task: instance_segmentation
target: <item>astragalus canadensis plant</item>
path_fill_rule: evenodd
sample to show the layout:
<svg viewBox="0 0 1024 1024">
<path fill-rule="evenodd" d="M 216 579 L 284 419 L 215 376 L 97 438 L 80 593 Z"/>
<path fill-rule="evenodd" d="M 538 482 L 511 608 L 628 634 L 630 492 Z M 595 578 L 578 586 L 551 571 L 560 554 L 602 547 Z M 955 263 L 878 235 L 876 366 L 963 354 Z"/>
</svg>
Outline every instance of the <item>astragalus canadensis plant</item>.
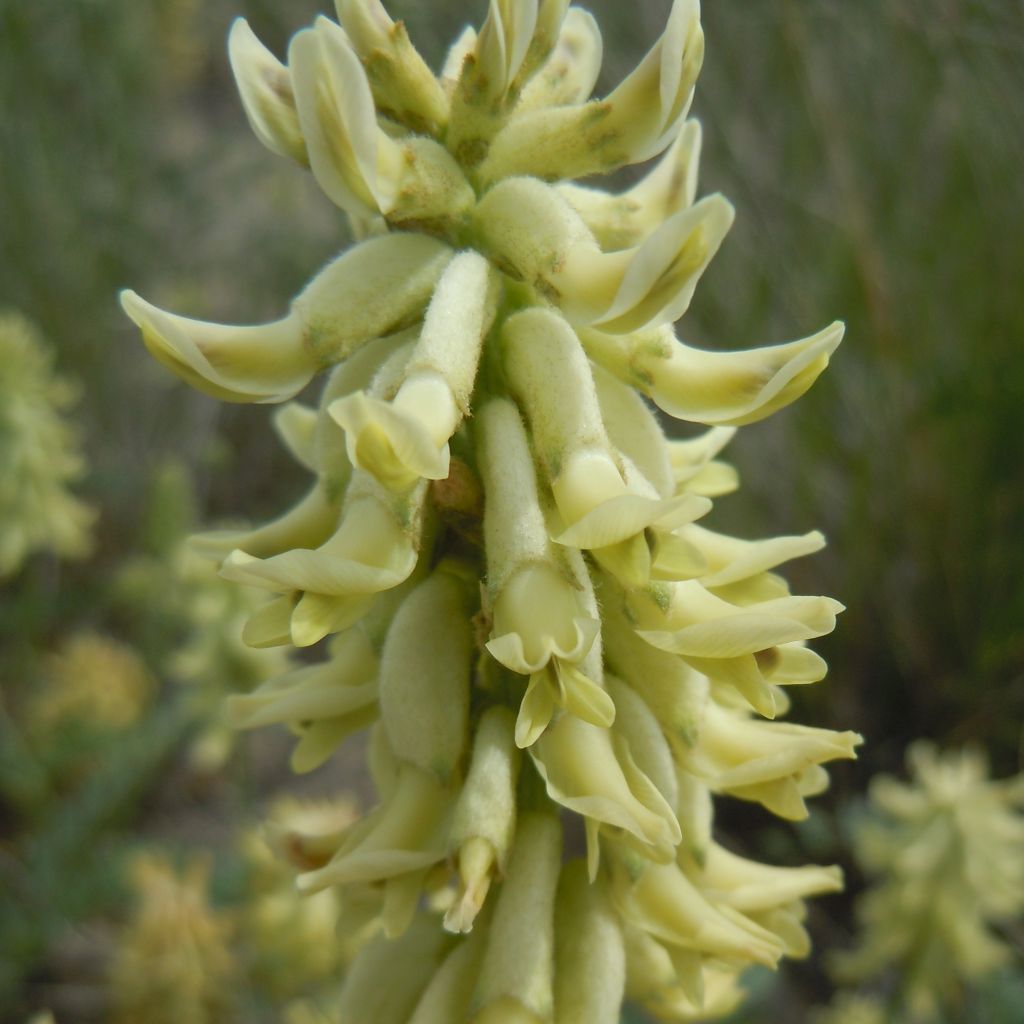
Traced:
<svg viewBox="0 0 1024 1024">
<path fill-rule="evenodd" d="M 965 995 L 989 974 L 1014 962 L 1016 952 L 999 929 L 1020 919 L 1024 908 L 1024 774 L 1001 780 L 991 779 L 987 760 L 979 750 L 940 750 L 928 741 L 917 741 L 906 751 L 910 782 L 878 774 L 871 782 L 869 811 L 855 833 L 855 851 L 861 867 L 875 883 L 858 901 L 857 910 L 862 927 L 855 949 L 833 957 L 836 980 L 886 992 L 878 1001 L 886 1020 L 927 1024 L 963 1018 Z"/>
<path fill-rule="evenodd" d="M 239 729 L 283 722 L 295 733 L 294 770 L 315 770 L 353 733 L 369 728 L 368 762 L 381 802 L 363 820 L 337 833 L 279 835 L 306 891 L 338 886 L 349 926 L 369 936 L 349 971 L 338 1014 L 344 1022 L 615 1022 L 625 996 L 670 1021 L 712 1016 L 736 1004 L 741 970 L 807 953 L 803 898 L 840 888 L 837 867 L 774 868 L 743 858 L 712 839 L 712 795 L 757 802 L 788 820 L 806 816 L 804 799 L 828 785 L 823 763 L 853 756 L 859 736 L 774 721 L 787 707 L 785 686 L 820 681 L 827 668 L 804 643 L 832 631 L 840 604 L 825 597 L 791 595 L 776 566 L 822 547 L 820 533 L 748 542 L 697 524 L 736 476 L 717 456 L 739 425 L 755 422 L 799 397 L 824 369 L 843 332 L 839 323 L 798 341 L 749 351 L 709 352 L 686 345 L 672 330 L 734 218 L 721 195 L 695 200 L 700 125 L 686 119 L 704 48 L 697 0 L 675 0 L 664 33 L 633 73 L 603 99 L 592 99 L 603 47 L 593 16 L 563 0 L 493 0 L 481 30 L 465 29 L 436 77 L 377 0 L 338 0 L 339 24 L 323 17 L 294 37 L 282 65 L 239 19 L 230 33 L 230 56 L 250 124 L 268 148 L 309 170 L 361 239 L 316 275 L 277 322 L 231 327 L 168 314 L 128 291 L 121 300 L 153 355 L 195 387 L 228 401 L 284 403 L 274 419 L 283 443 L 313 477 L 308 494 L 281 518 L 251 530 L 205 534 L 195 541 L 228 578 L 270 594 L 244 628 L 248 644 L 308 648 L 328 638 L 324 658 L 229 700 L 226 713 Z M 615 194 L 572 182 L 659 158 L 635 187 Z M 675 442 L 665 438 L 651 405 L 709 430 Z M 289 401 L 320 372 L 328 373 L 317 408 Z"/>
</svg>

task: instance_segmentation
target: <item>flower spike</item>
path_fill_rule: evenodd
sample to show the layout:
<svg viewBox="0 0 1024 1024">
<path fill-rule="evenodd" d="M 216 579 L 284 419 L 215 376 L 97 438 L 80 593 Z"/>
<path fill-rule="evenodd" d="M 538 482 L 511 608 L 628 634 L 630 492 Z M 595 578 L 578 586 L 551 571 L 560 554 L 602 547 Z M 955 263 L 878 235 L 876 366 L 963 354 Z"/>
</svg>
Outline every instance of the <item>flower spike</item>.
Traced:
<svg viewBox="0 0 1024 1024">
<path fill-rule="evenodd" d="M 208 324 L 163 312 L 128 291 L 121 300 L 154 356 L 191 384 L 223 400 L 284 403 L 273 419 L 281 444 L 312 478 L 298 502 L 265 524 L 204 534 L 194 544 L 230 580 L 266 593 L 241 630 L 252 648 L 326 646 L 326 656 L 229 698 L 224 716 L 237 729 L 285 725 L 296 739 L 290 763 L 297 773 L 316 771 L 360 731 L 378 806 L 363 817 L 270 831 L 299 873 L 298 888 L 337 908 L 351 962 L 335 1006 L 343 1020 L 384 1024 L 614 1024 L 627 997 L 661 1020 L 698 1020 L 730 1012 L 742 998 L 741 972 L 808 953 L 804 900 L 842 884 L 836 867 L 770 868 L 716 843 L 714 808 L 719 799 L 754 801 L 781 818 L 797 821 L 830 780 L 825 765 L 854 756 L 860 736 L 787 723 L 787 686 L 820 682 L 827 666 L 808 644 L 832 630 L 842 606 L 827 597 L 792 595 L 779 567 L 822 548 L 821 533 L 743 541 L 714 527 L 712 502 L 738 488 L 739 476 L 720 454 L 737 430 L 800 398 L 826 367 L 842 336 L 841 323 L 787 344 L 743 351 L 712 352 L 680 342 L 674 330 L 735 217 L 722 195 L 697 196 L 701 126 L 686 119 L 704 50 L 698 0 L 674 0 L 663 35 L 611 93 L 594 99 L 604 45 L 594 17 L 566 0 L 489 0 L 483 26 L 462 30 L 435 77 L 382 0 L 336 0 L 338 23 L 322 17 L 292 38 L 285 67 L 237 20 L 228 47 L 247 118 L 264 145 L 308 168 L 328 201 L 347 215 L 356 243 L 319 272 L 278 321 L 248 328 Z M 649 160 L 654 163 L 630 189 L 610 189 L 592 177 Z M 658 411 L 708 428 L 669 441 Z M 325 371 L 319 398 L 288 401 Z M 573 857 L 573 828 L 586 856 Z"/>
</svg>

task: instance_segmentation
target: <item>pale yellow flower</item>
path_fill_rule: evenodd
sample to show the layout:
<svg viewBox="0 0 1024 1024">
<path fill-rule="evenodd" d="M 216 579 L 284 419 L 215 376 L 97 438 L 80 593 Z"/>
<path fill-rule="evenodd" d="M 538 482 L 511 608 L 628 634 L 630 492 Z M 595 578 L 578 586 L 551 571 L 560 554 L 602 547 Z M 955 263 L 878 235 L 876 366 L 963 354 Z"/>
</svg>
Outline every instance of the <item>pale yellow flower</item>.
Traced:
<svg viewBox="0 0 1024 1024">
<path fill-rule="evenodd" d="M 208 901 L 209 862 L 194 858 L 181 872 L 163 857 L 143 855 L 136 860 L 131 870 L 137 901 L 134 916 L 119 937 L 111 970 L 110 989 L 112 1005 L 111 1021 L 117 1024 L 178 1024 L 186 1020 L 202 1024 L 220 1024 L 233 1018 L 238 967 L 230 947 L 233 929 L 228 917 L 212 908 Z"/>
<path fill-rule="evenodd" d="M 155 679 L 140 656 L 134 649 L 101 634 L 79 633 L 68 638 L 59 650 L 46 658 L 44 683 L 31 698 L 27 715 L 33 731 L 43 736 L 49 735 L 59 728 L 71 726 L 92 731 L 119 731 L 129 728 L 139 720 L 155 697 L 157 687 Z"/>
<path fill-rule="evenodd" d="M 899 1002 L 908 1013 L 933 1018 L 946 1006 L 958 1005 L 964 988 L 1012 959 L 1012 951 L 992 926 L 1019 917 L 1024 909 L 1024 862 L 1019 855 L 1024 841 L 1024 775 L 1000 781 L 990 780 L 985 758 L 978 750 L 942 751 L 922 740 L 907 749 L 910 784 L 885 775 L 876 776 L 871 785 L 871 813 L 856 837 L 856 851 L 864 869 L 877 880 L 857 905 L 862 928 L 856 950 L 835 957 L 835 974 L 843 982 L 869 980 L 890 970 L 897 973 Z"/>
<path fill-rule="evenodd" d="M 379 0 L 337 0 L 338 24 L 322 18 L 293 38 L 283 64 L 239 21 L 231 31 L 230 54 L 248 118 L 263 143 L 302 166 L 350 221 L 356 244 L 323 269 L 277 322 L 250 328 L 221 327 L 164 313 L 128 292 L 122 299 L 154 355 L 192 384 L 226 400 L 284 402 L 328 370 L 317 407 L 290 401 L 274 420 L 285 447 L 315 478 L 297 506 L 263 526 L 205 535 L 197 544 L 228 579 L 265 590 L 270 599 L 248 618 L 242 637 L 254 647 L 311 646 L 332 635 L 324 662 L 292 670 L 228 702 L 228 716 L 240 728 L 286 723 L 299 738 L 292 766 L 313 770 L 351 733 L 369 727 L 368 763 L 379 803 L 358 823 L 278 834 L 306 892 L 338 892 L 343 930 L 363 944 L 340 993 L 338 1019 L 386 1024 L 614 1024 L 627 994 L 666 1020 L 694 1020 L 734 1008 L 744 967 L 807 954 L 803 899 L 839 886 L 836 868 L 774 869 L 728 853 L 713 841 L 713 798 L 749 799 L 788 819 L 806 815 L 805 799 L 828 785 L 824 763 L 853 756 L 859 736 L 773 721 L 789 708 L 784 687 L 819 682 L 826 666 L 806 644 L 832 631 L 841 606 L 827 597 L 791 595 L 777 567 L 821 548 L 820 533 L 742 541 L 698 523 L 739 478 L 718 456 L 739 425 L 762 418 L 801 396 L 825 368 L 843 333 L 839 324 L 784 346 L 720 354 L 682 343 L 673 328 L 730 228 L 735 211 L 724 197 L 696 195 L 701 128 L 686 118 L 704 51 L 698 0 L 674 0 L 664 32 L 634 71 L 602 98 L 591 98 L 601 68 L 602 38 L 593 17 L 563 0 L 490 0 L 485 23 L 458 36 L 435 77 Z M 573 180 L 658 158 L 633 188 L 612 192 Z M 669 442 L 652 406 L 710 428 L 705 434 Z M 587 858 L 563 864 L 563 823 L 579 818 Z M 316 1013 L 308 1002 L 289 1011 L 297 1021 Z"/>
<path fill-rule="evenodd" d="M 76 430 L 63 417 L 76 398 L 76 389 L 66 380 L 54 374 L 53 357 L 34 327 L 20 313 L 0 311 L 0 579 L 15 572 L 33 551 L 49 550 L 64 558 L 81 558 L 91 551 L 91 530 L 96 514 L 68 489 L 83 476 L 85 467 Z"/>
</svg>

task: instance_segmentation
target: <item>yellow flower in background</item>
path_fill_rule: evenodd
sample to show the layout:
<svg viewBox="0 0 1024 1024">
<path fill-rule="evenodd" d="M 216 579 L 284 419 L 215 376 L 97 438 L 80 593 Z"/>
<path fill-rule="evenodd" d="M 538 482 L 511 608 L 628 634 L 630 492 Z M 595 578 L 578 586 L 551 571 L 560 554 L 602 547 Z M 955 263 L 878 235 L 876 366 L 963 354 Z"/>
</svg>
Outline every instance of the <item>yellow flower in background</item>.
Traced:
<svg viewBox="0 0 1024 1024">
<path fill-rule="evenodd" d="M 1012 947 L 998 932 L 999 924 L 1019 919 L 1024 909 L 1024 775 L 992 781 L 984 756 L 977 750 L 939 751 L 931 742 L 918 741 L 907 750 L 909 784 L 885 775 L 875 776 L 870 789 L 870 814 L 855 834 L 855 848 L 861 866 L 876 883 L 857 904 L 862 929 L 855 950 L 834 957 L 834 976 L 843 983 L 861 983 L 893 972 L 901 1006 L 913 1019 L 939 1020 L 944 1007 L 957 1006 L 966 987 L 1015 958 Z"/>
<path fill-rule="evenodd" d="M 76 390 L 68 381 L 54 374 L 53 357 L 35 328 L 17 312 L 0 312 L 0 511 L 0 579 L 15 572 L 32 552 L 49 551 L 66 558 L 79 558 L 89 554 L 95 512 L 73 495 L 68 487 L 83 477 L 85 469 L 78 433 L 63 417 L 76 398 Z"/>
<path fill-rule="evenodd" d="M 71 726 L 92 731 L 121 731 L 137 723 L 156 696 L 157 682 L 138 653 L 131 648 L 103 635 L 92 633 L 81 633 L 69 637 L 58 651 L 48 656 L 44 663 L 44 683 L 32 695 L 26 712 L 32 733 L 42 736 L 50 735 L 61 728 Z"/>
<path fill-rule="evenodd" d="M 435 76 L 378 0 L 337 0 L 338 23 L 323 17 L 293 38 L 283 63 L 239 19 L 228 44 L 246 115 L 262 143 L 309 173 L 349 219 L 355 243 L 320 270 L 276 321 L 238 328 L 167 313 L 129 291 L 121 299 L 153 356 L 194 386 L 226 401 L 285 403 L 273 422 L 285 447 L 312 476 L 306 496 L 265 525 L 203 535 L 194 544 L 227 578 L 267 594 L 245 623 L 242 639 L 259 650 L 323 645 L 321 657 L 229 698 L 225 715 L 239 729 L 282 723 L 295 735 L 294 769 L 314 771 L 352 734 L 369 729 L 368 762 L 378 804 L 356 822 L 309 821 L 277 835 L 307 893 L 338 895 L 346 937 L 360 946 L 341 990 L 337 1019 L 382 1024 L 615 1023 L 626 995 L 664 1019 L 687 1020 L 727 1012 L 740 1000 L 743 968 L 808 954 L 804 899 L 842 886 L 838 868 L 775 869 L 751 861 L 713 841 L 713 798 L 738 797 L 794 820 L 827 784 L 826 762 L 853 757 L 859 736 L 779 722 L 790 706 L 784 688 L 821 681 L 826 665 L 806 644 L 832 631 L 841 605 L 823 596 L 793 596 L 777 567 L 821 548 L 820 533 L 747 542 L 704 525 L 716 498 L 737 488 L 736 472 L 717 457 L 736 430 L 796 400 L 825 368 L 843 333 L 838 323 L 787 345 L 718 353 L 690 347 L 673 330 L 734 219 L 724 197 L 696 198 L 700 127 L 686 118 L 704 51 L 698 0 L 675 0 L 664 32 L 635 70 L 605 97 L 593 98 L 603 47 L 594 18 L 565 0 L 492 0 L 483 26 L 464 30 Z M 654 167 L 624 194 L 572 181 L 655 159 Z M 669 442 L 649 402 L 709 431 Z M 564 832 L 570 814 L 579 816 L 586 857 L 567 858 Z M 324 384 L 316 405 L 291 400 L 321 373 Z M 294 1020 L 319 1019 L 316 1002 L 294 1003 Z"/>
<path fill-rule="evenodd" d="M 238 971 L 230 946 L 233 928 L 228 918 L 211 907 L 208 896 L 209 863 L 198 857 L 179 869 L 161 855 L 140 855 L 129 868 L 136 899 L 134 914 L 118 938 L 109 980 L 112 1024 L 181 1024 L 184 1020 L 200 1024 L 222 1024 L 233 1019 Z"/>
</svg>

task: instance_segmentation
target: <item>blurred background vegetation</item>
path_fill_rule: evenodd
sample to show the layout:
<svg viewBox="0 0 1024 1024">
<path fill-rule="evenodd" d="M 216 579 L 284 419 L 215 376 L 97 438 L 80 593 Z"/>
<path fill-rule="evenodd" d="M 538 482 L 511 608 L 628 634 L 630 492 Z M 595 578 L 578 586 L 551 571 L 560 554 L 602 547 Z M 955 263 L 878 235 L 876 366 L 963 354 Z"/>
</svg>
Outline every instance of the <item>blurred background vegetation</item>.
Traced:
<svg viewBox="0 0 1024 1024">
<path fill-rule="evenodd" d="M 106 978 L 132 907 L 139 852 L 159 847 L 182 866 L 197 849 L 214 852 L 209 883 L 194 865 L 182 885 L 207 886 L 218 920 L 205 929 L 249 973 L 234 1006 L 209 1019 L 275 1020 L 281 992 L 252 981 L 260 956 L 245 944 L 239 913 L 255 870 L 237 840 L 280 788 L 296 789 L 272 734 L 233 744 L 209 720 L 218 693 L 250 683 L 264 670 L 237 647 L 238 610 L 180 559 L 179 539 L 197 525 L 244 514 L 257 519 L 284 507 L 303 486 L 259 408 L 226 407 L 180 386 L 148 357 L 116 304 L 116 289 L 130 285 L 160 305 L 205 318 L 251 323 L 276 316 L 315 269 L 347 242 L 343 219 L 302 172 L 267 153 L 250 133 L 235 94 L 223 45 L 230 19 L 241 13 L 275 52 L 324 6 L 311 0 L 0 0 L 0 310 L 24 313 L 50 344 L 59 376 L 77 385 L 76 422 L 89 471 L 76 492 L 98 512 L 93 555 L 71 563 L 40 553 L 0 585 L 0 1021 L 20 1022 L 39 1007 L 53 1007 L 58 1023 L 107 1020 Z M 985 748 L 998 776 L 1020 771 L 1024 744 L 1024 286 L 1024 13 L 1018 0 L 704 0 L 708 54 L 694 109 L 704 126 L 703 191 L 723 191 L 738 208 L 737 226 L 705 278 L 680 333 L 695 343 L 738 348 L 803 336 L 839 316 L 849 333 L 829 372 L 798 405 L 740 434 L 730 451 L 744 489 L 715 508 L 716 523 L 748 537 L 823 528 L 831 547 L 789 573 L 796 592 L 835 594 L 849 606 L 836 634 L 818 645 L 832 667 L 829 681 L 798 695 L 795 719 L 864 732 L 868 741 L 858 765 L 839 770 L 809 823 L 793 830 L 745 808 L 722 807 L 722 828 L 748 851 L 778 862 L 837 859 L 849 868 L 849 893 L 817 902 L 811 921 L 819 950 L 850 945 L 852 899 L 864 885 L 846 850 L 859 795 L 877 770 L 899 771 L 905 746 L 916 736 Z M 607 40 L 602 89 L 615 83 L 659 33 L 669 0 L 590 0 Z M 832 991 L 819 953 L 775 979 L 755 979 L 756 996 L 740 1020 L 805 1019 Z M 462 22 L 482 20 L 485 0 L 391 0 L 434 66 Z M 1021 929 L 1015 932 L 1017 964 L 964 1003 L 958 1021 L 1012 1021 L 1020 1007 Z M 89 677 L 98 694 L 123 684 L 135 695 L 131 720 L 101 721 L 58 696 L 63 685 Z M 340 765 L 303 783 L 312 794 L 359 787 Z"/>
</svg>

